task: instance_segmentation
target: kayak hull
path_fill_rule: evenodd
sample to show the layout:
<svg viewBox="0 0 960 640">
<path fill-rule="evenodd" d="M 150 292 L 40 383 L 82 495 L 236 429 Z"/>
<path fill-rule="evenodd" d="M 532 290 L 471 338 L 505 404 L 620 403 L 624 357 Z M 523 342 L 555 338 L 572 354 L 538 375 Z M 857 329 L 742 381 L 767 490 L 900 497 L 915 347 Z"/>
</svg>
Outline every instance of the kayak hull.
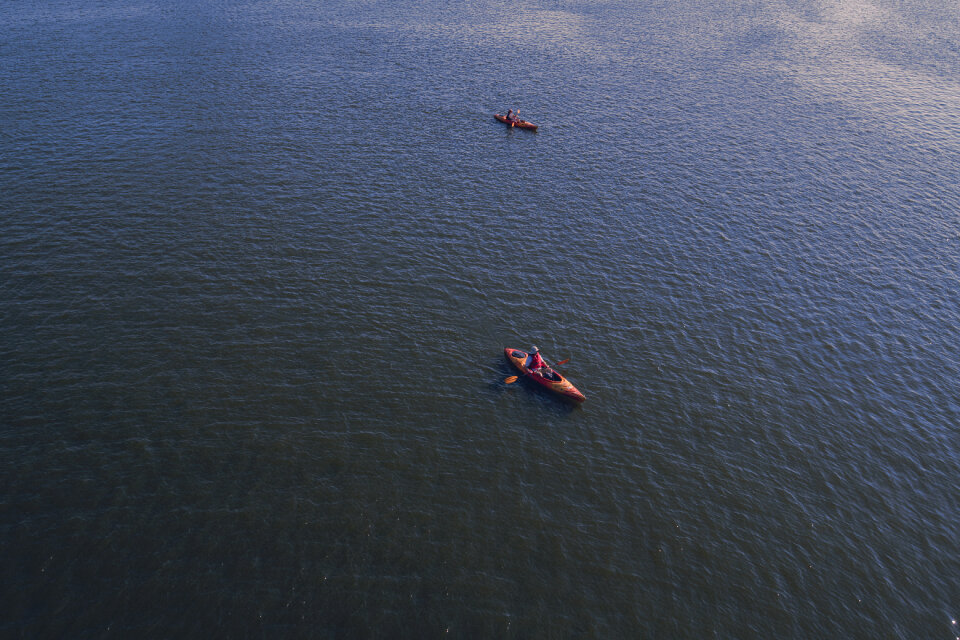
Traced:
<svg viewBox="0 0 960 640">
<path fill-rule="evenodd" d="M 548 367 L 547 371 L 555 376 L 556 380 L 551 380 L 539 372 L 532 372 L 526 368 L 525 364 L 528 354 L 523 350 L 506 347 L 504 351 L 507 360 L 524 375 L 529 379 L 553 393 L 578 404 L 586 400 L 585 396 L 568 380 L 558 372 Z"/>
<path fill-rule="evenodd" d="M 514 126 L 514 127 L 536 131 L 539 126 L 524 120 L 508 120 L 505 115 L 495 114 L 494 117 L 501 122 L 505 124 Z"/>
</svg>

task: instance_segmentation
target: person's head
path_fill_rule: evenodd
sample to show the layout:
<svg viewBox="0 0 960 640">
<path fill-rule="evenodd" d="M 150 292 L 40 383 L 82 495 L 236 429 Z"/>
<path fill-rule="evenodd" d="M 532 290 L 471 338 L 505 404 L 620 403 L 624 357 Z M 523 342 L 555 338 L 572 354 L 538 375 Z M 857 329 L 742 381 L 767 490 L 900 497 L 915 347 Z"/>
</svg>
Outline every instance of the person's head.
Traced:
<svg viewBox="0 0 960 640">
<path fill-rule="evenodd" d="M 531 354 L 537 354 L 539 350 L 537 346 L 535 346 L 535 345 L 531 347 Z"/>
</svg>

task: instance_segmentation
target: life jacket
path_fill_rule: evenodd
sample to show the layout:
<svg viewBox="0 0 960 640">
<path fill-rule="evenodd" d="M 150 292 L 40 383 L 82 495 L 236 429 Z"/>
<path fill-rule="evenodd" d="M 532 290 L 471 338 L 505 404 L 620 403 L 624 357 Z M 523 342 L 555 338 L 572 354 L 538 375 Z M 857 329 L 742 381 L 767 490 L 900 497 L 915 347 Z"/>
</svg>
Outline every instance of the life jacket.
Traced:
<svg viewBox="0 0 960 640">
<path fill-rule="evenodd" d="M 529 364 L 526 365 L 528 369 L 535 369 L 546 365 L 539 353 L 539 352 L 530 354 L 528 360 Z"/>
</svg>

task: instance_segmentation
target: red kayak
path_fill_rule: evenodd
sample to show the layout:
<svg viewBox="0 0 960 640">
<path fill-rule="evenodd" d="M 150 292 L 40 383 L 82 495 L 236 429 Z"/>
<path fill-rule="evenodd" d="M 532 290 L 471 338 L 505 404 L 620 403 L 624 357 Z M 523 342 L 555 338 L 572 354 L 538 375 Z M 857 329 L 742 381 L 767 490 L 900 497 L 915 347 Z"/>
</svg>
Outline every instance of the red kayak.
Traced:
<svg viewBox="0 0 960 640">
<path fill-rule="evenodd" d="M 505 116 L 499 114 L 495 114 L 494 117 L 501 122 L 510 126 L 536 131 L 539 126 L 524 120 L 509 119 Z"/>
<path fill-rule="evenodd" d="M 585 396 L 564 377 L 553 369 L 547 367 L 534 372 L 528 370 L 524 364 L 528 355 L 525 351 L 508 347 L 504 349 L 505 356 L 520 372 L 538 384 L 555 393 L 569 400 L 579 403 L 585 401 Z"/>
</svg>

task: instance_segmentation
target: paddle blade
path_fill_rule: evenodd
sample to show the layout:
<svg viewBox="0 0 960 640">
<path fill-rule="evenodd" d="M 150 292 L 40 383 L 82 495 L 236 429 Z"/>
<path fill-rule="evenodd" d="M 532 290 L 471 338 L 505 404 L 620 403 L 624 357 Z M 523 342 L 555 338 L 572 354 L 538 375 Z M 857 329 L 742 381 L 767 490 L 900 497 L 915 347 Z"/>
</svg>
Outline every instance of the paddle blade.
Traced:
<svg viewBox="0 0 960 640">
<path fill-rule="evenodd" d="M 554 366 L 559 365 L 565 364 L 565 363 L 569 362 L 570 358 L 566 358 L 566 359 L 560 361 L 555 364 Z"/>
<path fill-rule="evenodd" d="M 510 384 L 514 382 L 518 379 L 518 376 L 509 376 L 511 377 L 507 377 L 504 381 L 506 384 Z"/>
</svg>

